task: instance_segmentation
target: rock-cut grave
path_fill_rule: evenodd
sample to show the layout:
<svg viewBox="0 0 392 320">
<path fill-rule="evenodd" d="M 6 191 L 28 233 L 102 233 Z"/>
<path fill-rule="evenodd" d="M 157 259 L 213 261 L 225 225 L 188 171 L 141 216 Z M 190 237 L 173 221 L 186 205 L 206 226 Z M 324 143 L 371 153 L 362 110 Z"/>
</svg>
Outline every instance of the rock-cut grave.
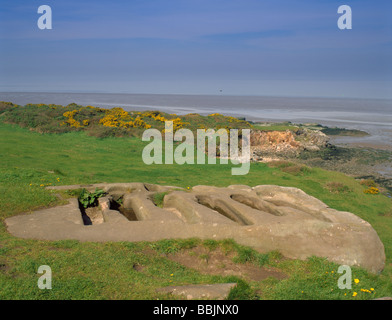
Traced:
<svg viewBox="0 0 392 320">
<path fill-rule="evenodd" d="M 15 236 L 23 238 L 47 240 L 59 240 L 70 239 L 99 242 L 112 241 L 155 241 L 165 239 L 199 238 L 204 239 L 234 239 L 237 243 L 251 247 L 260 252 L 279 251 L 287 258 L 305 259 L 313 255 L 326 258 L 341 265 L 359 266 L 376 273 L 382 271 L 385 261 L 384 247 L 376 232 L 370 224 L 352 213 L 335 210 L 319 200 L 296 188 L 271 185 L 261 185 L 253 187 L 242 185 L 234 185 L 224 188 L 200 185 L 187 190 L 182 188 L 141 183 L 116 183 L 108 184 L 79 185 L 54 187 L 48 188 L 68 190 L 82 188 L 93 191 L 97 188 L 104 190 L 106 195 L 100 198 L 94 217 L 87 217 L 81 208 L 78 199 L 70 198 L 68 204 L 11 217 L 5 220 L 8 231 Z M 154 202 L 155 193 L 165 193 L 162 203 L 158 207 Z"/>
</svg>

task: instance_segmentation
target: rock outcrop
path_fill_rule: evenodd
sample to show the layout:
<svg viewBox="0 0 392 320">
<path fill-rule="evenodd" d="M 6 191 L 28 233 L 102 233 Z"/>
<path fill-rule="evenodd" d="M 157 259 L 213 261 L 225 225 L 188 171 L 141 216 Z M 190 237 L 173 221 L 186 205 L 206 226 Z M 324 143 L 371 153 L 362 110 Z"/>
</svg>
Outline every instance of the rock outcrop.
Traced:
<svg viewBox="0 0 392 320">
<path fill-rule="evenodd" d="M 270 131 L 252 130 L 251 132 L 250 141 L 252 160 L 257 161 L 261 161 L 265 158 L 292 157 L 297 155 L 302 151 L 306 150 L 311 151 L 317 151 L 327 146 L 329 140 L 328 136 L 320 131 L 302 128 L 295 131 L 288 130 L 284 131 Z"/>
<path fill-rule="evenodd" d="M 51 187 L 51 189 L 74 189 L 83 187 L 92 190 L 100 188 L 107 192 L 107 197 L 99 199 L 104 223 L 84 225 L 77 199 L 72 199 L 68 205 L 36 211 L 32 214 L 15 216 L 5 220 L 9 232 L 17 237 L 52 240 L 75 239 L 82 241 L 153 241 L 170 238 L 183 238 L 222 239 L 231 238 L 241 244 L 250 246 L 261 252 L 278 250 L 288 258 L 304 259 L 313 255 L 323 257 L 339 264 L 361 266 L 373 272 L 379 272 L 383 269 L 385 261 L 384 247 L 377 234 L 370 224 L 351 213 L 334 210 L 319 200 L 296 188 L 264 185 L 254 187 L 235 185 L 224 188 L 205 186 L 195 186 L 191 190 L 140 183 L 121 183 L 117 184 L 101 184 L 85 186 L 73 186 Z M 123 210 L 131 215 L 132 220 L 113 208 L 113 199 L 121 199 Z M 152 201 L 156 192 L 166 192 L 161 208 Z"/>
</svg>

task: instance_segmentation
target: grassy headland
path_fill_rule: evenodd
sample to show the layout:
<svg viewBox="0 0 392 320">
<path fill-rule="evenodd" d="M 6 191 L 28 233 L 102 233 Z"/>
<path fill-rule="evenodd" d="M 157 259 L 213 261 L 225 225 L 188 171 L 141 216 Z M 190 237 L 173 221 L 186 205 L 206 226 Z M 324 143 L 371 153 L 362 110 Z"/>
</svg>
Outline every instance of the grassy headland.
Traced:
<svg viewBox="0 0 392 320">
<path fill-rule="evenodd" d="M 104 109 L 96 110 L 87 107 L 78 113 L 72 113 L 75 109 L 80 110 L 81 106 L 16 106 L 4 103 L 0 110 L 0 221 L 0 299 L 163 299 L 168 297 L 156 292 L 157 288 L 172 285 L 225 282 L 238 282 L 244 289 L 239 293 L 233 293 L 232 298 L 257 299 L 369 299 L 392 295 L 392 200 L 381 193 L 374 194 L 364 193 L 372 183 L 358 180 L 339 172 L 307 167 L 299 170 L 287 169 L 294 165 L 285 163 L 252 163 L 249 174 L 244 176 L 231 176 L 231 165 L 144 165 L 141 156 L 145 143 L 139 139 L 142 123 L 163 129 L 162 121 L 158 117 L 177 119 L 178 125 L 211 128 L 223 127 L 238 128 L 251 127 L 249 122 L 219 115 L 206 116 L 190 115 L 182 117 L 155 112 L 153 117 L 121 113 L 116 117 L 106 117 L 111 114 Z M 314 257 L 304 261 L 283 259 L 278 253 L 260 254 L 229 241 L 167 240 L 151 243 L 84 243 L 76 241 L 43 241 L 18 239 L 8 233 L 3 223 L 4 219 L 13 215 L 30 212 L 38 208 L 57 205 L 65 201 L 53 191 L 44 188 L 49 185 L 87 184 L 101 182 L 141 182 L 188 187 L 200 184 L 222 186 L 233 184 L 244 184 L 252 186 L 263 184 L 272 184 L 297 187 L 320 199 L 333 208 L 352 212 L 371 223 L 384 243 L 387 258 L 385 270 L 379 275 L 371 274 L 360 268 L 353 268 L 353 279 L 360 279 L 358 284 L 353 283 L 353 290 L 341 290 L 337 288 L 338 266 L 323 259 Z M 244 279 L 240 277 L 206 274 L 184 266 L 170 259 L 171 255 L 187 250 L 191 252 L 201 246 L 212 252 L 220 251 L 226 255 L 233 254 L 237 264 L 250 264 L 279 271 L 287 275 L 282 279 L 270 278 L 260 281 Z M 40 265 L 50 265 L 53 273 L 53 290 L 40 290 L 37 286 L 37 270 Z M 104 126 L 104 117 L 114 126 Z M 195 261 L 207 258 L 195 255 Z M 74 123 L 71 118 L 78 122 L 79 126 Z"/>
</svg>

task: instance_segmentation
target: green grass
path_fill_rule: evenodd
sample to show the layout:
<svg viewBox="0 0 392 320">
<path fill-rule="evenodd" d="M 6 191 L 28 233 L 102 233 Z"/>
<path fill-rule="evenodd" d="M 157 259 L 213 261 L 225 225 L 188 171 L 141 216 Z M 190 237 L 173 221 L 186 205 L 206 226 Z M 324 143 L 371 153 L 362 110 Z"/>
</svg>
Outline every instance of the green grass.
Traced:
<svg viewBox="0 0 392 320">
<path fill-rule="evenodd" d="M 339 128 L 333 127 L 335 128 L 326 127 L 322 127 L 321 131 L 326 134 L 329 135 L 349 136 L 355 136 L 359 137 L 369 135 L 368 133 L 360 130 L 351 129 Z"/>
<path fill-rule="evenodd" d="M 296 124 L 289 122 L 279 122 L 275 123 L 257 123 L 253 125 L 253 129 L 265 131 L 284 131 L 288 130 L 296 132 L 300 128 L 305 128 L 313 130 L 319 130 L 327 135 L 338 136 L 357 136 L 359 137 L 368 135 L 368 133 L 364 131 L 354 129 L 350 129 L 333 127 L 329 127 L 318 124 Z"/>
<path fill-rule="evenodd" d="M 18 239 L 7 233 L 4 223 L 0 223 L 0 299 L 155 299 L 168 297 L 157 293 L 155 289 L 169 285 L 236 281 L 240 286 L 231 294 L 231 298 L 292 299 L 364 299 L 392 295 L 392 200 L 381 194 L 369 195 L 364 193 L 364 186 L 354 179 L 341 173 L 314 168 L 295 174 L 260 163 L 252 164 L 248 176 L 231 176 L 231 165 L 145 165 L 140 157 L 145 143 L 137 138 L 112 138 L 100 139 L 89 136 L 84 132 L 73 132 L 62 134 L 41 134 L 12 125 L 0 123 L 0 220 L 22 212 L 29 212 L 41 207 L 53 206 L 62 203 L 52 191 L 46 190 L 43 186 L 111 182 L 140 182 L 189 187 L 200 184 L 222 186 L 233 184 L 244 184 L 252 186 L 263 184 L 272 184 L 297 187 L 320 199 L 333 208 L 352 212 L 371 223 L 378 233 L 385 246 L 387 260 L 385 269 L 381 275 L 374 275 L 358 268 L 353 268 L 353 277 L 361 280 L 352 290 L 338 290 L 337 285 L 337 265 L 320 258 L 312 258 L 305 261 L 277 259 L 275 254 L 261 255 L 250 249 L 230 244 L 237 252 L 237 263 L 250 263 L 277 268 L 290 276 L 284 280 L 269 279 L 259 282 L 242 283 L 242 279 L 201 274 L 167 259 L 166 255 L 195 245 L 197 240 L 166 240 L 154 243 L 84 243 L 76 241 L 43 241 Z M 43 264 L 51 266 L 53 274 L 52 290 L 40 290 L 37 286 L 37 268 Z M 339 183 L 345 192 L 330 192 L 326 186 L 330 183 Z M 204 244 L 213 248 L 223 248 L 228 244 L 211 241 Z M 374 293 L 361 292 L 361 288 L 366 289 L 375 288 Z M 136 270 L 135 266 L 143 266 L 142 272 Z M 354 298 L 352 292 L 359 292 Z"/>
<path fill-rule="evenodd" d="M 255 124 L 253 125 L 253 129 L 265 131 L 282 131 L 291 130 L 295 131 L 298 130 L 299 127 L 296 125 L 289 123 L 268 123 L 264 124 Z"/>
<path fill-rule="evenodd" d="M 57 105 L 35 104 L 28 104 L 23 106 L 7 102 L 0 101 L 0 115 L 3 122 L 14 124 L 42 133 L 62 133 L 82 131 L 87 132 L 88 135 L 100 138 L 130 136 L 140 137 L 148 124 L 159 130 L 163 130 L 165 126 L 164 121 L 177 119 L 177 128 L 183 127 L 194 131 L 204 128 L 227 129 L 234 128 L 239 129 L 252 127 L 250 123 L 244 120 L 219 114 L 204 116 L 197 114 L 190 114 L 179 116 L 158 111 L 149 111 L 143 112 L 131 111 L 127 112 L 120 108 L 107 109 L 88 106 L 83 106 L 72 103 L 66 106 Z M 138 121 L 134 122 L 137 117 Z"/>
</svg>

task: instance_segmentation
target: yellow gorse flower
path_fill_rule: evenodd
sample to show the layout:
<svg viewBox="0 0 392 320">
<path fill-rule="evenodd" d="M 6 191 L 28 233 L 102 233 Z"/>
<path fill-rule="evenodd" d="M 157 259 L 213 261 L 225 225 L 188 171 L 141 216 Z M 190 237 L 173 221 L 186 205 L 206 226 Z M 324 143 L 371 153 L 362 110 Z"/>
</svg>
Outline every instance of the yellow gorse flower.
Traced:
<svg viewBox="0 0 392 320">
<path fill-rule="evenodd" d="M 106 127 L 119 127 L 127 129 L 132 128 L 143 128 L 147 129 L 152 127 L 148 124 L 139 116 L 137 116 L 136 119 L 132 118 L 130 114 L 121 108 L 114 108 L 106 111 L 106 115 L 101 119 L 99 123 Z"/>
<path fill-rule="evenodd" d="M 82 126 L 79 121 L 75 120 L 74 117 L 78 112 L 78 110 L 74 110 L 70 111 L 67 111 L 62 115 L 68 119 L 62 124 L 68 124 L 69 126 L 78 128 L 82 127 Z"/>
<path fill-rule="evenodd" d="M 369 188 L 365 190 L 364 189 L 364 193 L 369 194 L 377 194 L 381 191 L 377 188 L 375 187 L 371 187 Z"/>
</svg>

